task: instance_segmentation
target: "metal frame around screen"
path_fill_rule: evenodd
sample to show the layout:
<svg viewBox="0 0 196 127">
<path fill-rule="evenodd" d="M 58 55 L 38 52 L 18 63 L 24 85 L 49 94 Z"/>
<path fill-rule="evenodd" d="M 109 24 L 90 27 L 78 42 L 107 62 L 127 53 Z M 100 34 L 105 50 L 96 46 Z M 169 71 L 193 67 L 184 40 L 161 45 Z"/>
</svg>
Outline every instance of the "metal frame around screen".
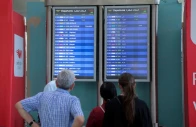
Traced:
<svg viewBox="0 0 196 127">
<path fill-rule="evenodd" d="M 127 6 L 127 5 L 125 6 L 104 6 L 104 18 L 105 18 L 104 22 L 105 20 L 104 25 L 105 32 L 104 35 L 104 81 L 118 82 L 118 79 L 107 79 L 106 77 L 107 71 L 106 67 L 107 69 L 107 43 L 106 39 L 107 41 L 107 37 L 106 33 L 107 35 L 106 29 L 107 31 L 107 9 L 112 8 L 131 8 L 146 7 L 148 8 L 148 18 L 149 16 L 148 21 L 148 42 L 147 55 L 148 53 L 147 60 L 148 60 L 147 63 L 147 70 L 148 72 L 147 79 L 135 79 L 136 82 L 150 82 L 150 39 L 151 33 L 150 35 L 151 27 L 151 22 L 150 24 L 151 14 L 150 5 L 131 5 Z"/>
<path fill-rule="evenodd" d="M 52 16 L 53 21 L 52 26 L 53 24 L 52 29 L 53 27 L 52 43 L 53 41 L 52 46 L 52 78 L 54 78 L 54 53 L 55 55 L 54 51 L 55 35 L 55 24 L 54 20 L 55 16 L 55 10 L 58 9 L 87 9 L 91 8 L 94 9 L 94 36 L 95 34 L 94 39 L 94 78 L 92 79 L 76 79 L 76 81 L 96 81 L 96 51 L 97 35 L 97 7 L 95 6 L 70 6 L 66 7 L 68 6 L 64 7 L 66 6 L 62 7 L 53 7 L 53 18 Z"/>
</svg>

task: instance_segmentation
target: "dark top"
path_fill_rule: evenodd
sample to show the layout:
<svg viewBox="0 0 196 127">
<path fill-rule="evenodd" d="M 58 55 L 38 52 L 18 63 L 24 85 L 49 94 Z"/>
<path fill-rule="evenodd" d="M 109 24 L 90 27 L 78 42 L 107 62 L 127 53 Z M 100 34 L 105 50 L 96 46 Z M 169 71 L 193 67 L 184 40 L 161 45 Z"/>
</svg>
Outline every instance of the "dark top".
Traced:
<svg viewBox="0 0 196 127">
<path fill-rule="evenodd" d="M 128 123 L 126 119 L 125 114 L 123 110 L 123 97 L 121 96 L 119 96 L 107 102 L 105 109 L 105 113 L 103 123 L 103 127 L 152 127 L 152 122 L 149 110 L 145 102 L 137 98 L 135 98 L 135 116 L 134 121 L 132 125 L 128 126 Z"/>
<path fill-rule="evenodd" d="M 105 111 L 105 103 L 103 103 L 100 108 L 100 106 L 94 108 L 91 112 L 87 121 L 86 127 L 102 127 L 103 120 Z"/>
</svg>

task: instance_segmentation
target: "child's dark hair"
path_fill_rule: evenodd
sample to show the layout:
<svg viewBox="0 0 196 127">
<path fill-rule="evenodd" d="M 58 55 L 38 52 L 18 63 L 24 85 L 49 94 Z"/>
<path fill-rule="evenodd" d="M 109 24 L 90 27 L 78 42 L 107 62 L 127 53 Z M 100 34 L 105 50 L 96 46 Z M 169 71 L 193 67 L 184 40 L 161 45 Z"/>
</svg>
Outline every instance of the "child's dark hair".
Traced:
<svg viewBox="0 0 196 127">
<path fill-rule="evenodd" d="M 116 96 L 117 96 L 117 91 L 115 85 L 111 82 L 105 82 L 101 85 L 100 89 L 100 93 L 102 98 L 106 101 L 112 99 Z"/>
</svg>

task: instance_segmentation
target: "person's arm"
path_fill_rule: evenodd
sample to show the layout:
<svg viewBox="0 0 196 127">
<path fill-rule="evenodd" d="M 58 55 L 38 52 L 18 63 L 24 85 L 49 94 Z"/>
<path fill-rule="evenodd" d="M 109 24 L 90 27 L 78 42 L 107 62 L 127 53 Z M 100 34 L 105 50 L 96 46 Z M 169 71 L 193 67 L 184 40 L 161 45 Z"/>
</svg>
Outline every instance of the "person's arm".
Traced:
<svg viewBox="0 0 196 127">
<path fill-rule="evenodd" d="M 15 106 L 19 113 L 22 118 L 26 121 L 28 122 L 26 123 L 31 123 L 29 122 L 33 121 L 33 119 L 31 115 L 23 109 L 23 107 L 20 102 L 17 102 Z"/>
<path fill-rule="evenodd" d="M 87 122 L 86 127 L 95 127 L 96 126 L 95 123 L 94 110 L 92 110 L 88 118 Z"/>
<path fill-rule="evenodd" d="M 72 127 L 82 127 L 82 126 L 84 123 L 84 117 L 82 116 L 76 116 L 74 119 L 74 121 L 72 125 Z"/>
<path fill-rule="evenodd" d="M 147 103 L 144 103 L 144 107 L 142 111 L 142 116 L 141 114 L 142 118 L 141 117 L 142 121 L 141 119 L 142 122 L 142 127 L 153 127 L 152 122 L 152 121 L 149 109 L 146 104 Z"/>
<path fill-rule="evenodd" d="M 37 94 L 37 95 L 23 100 L 18 102 L 15 104 L 15 108 L 16 108 L 20 115 L 24 120 L 28 122 L 28 124 L 31 122 L 33 122 L 32 127 L 39 127 L 39 126 L 38 124 L 34 122 L 32 116 L 28 113 L 31 111 L 37 111 L 38 106 L 39 104 L 39 100 L 38 100 L 40 96 L 40 94 Z"/>
<path fill-rule="evenodd" d="M 78 98 L 74 97 L 74 98 L 72 102 L 71 109 L 71 113 L 74 118 L 74 123 L 73 121 L 72 127 L 82 127 L 82 126 L 84 123 L 84 116 L 82 111 L 80 102 Z"/>
</svg>

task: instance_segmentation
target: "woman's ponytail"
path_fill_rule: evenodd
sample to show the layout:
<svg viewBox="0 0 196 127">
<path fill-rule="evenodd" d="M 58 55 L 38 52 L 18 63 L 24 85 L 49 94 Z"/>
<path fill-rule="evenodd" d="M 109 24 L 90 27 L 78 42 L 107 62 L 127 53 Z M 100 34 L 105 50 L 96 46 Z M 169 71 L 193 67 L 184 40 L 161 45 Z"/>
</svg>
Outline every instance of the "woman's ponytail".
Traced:
<svg viewBox="0 0 196 127">
<path fill-rule="evenodd" d="M 135 114 L 135 96 L 136 98 L 135 89 L 135 83 L 134 79 L 132 75 L 128 73 L 124 73 L 120 76 L 119 81 L 119 85 L 121 85 L 124 93 L 123 100 L 123 107 L 125 114 L 127 120 L 129 124 L 132 124 L 134 120 Z"/>
</svg>

